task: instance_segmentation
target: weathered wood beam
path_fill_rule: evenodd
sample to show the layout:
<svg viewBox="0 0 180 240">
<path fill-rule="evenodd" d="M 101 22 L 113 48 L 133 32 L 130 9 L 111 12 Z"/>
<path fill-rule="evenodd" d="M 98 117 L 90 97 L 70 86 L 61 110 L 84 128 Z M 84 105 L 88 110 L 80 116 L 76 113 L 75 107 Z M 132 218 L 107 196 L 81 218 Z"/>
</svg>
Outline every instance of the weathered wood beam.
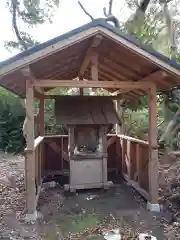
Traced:
<svg viewBox="0 0 180 240">
<path fill-rule="evenodd" d="M 122 105 L 121 107 L 123 101 L 119 99 L 118 98 L 115 102 L 116 111 L 120 120 L 121 120 L 121 126 L 123 124 L 122 119 Z M 115 126 L 115 130 L 117 135 L 123 133 L 121 131 L 121 127 L 119 123 L 118 122 Z"/>
<path fill-rule="evenodd" d="M 98 81 L 99 80 L 98 77 L 98 59 L 99 57 L 97 53 L 95 51 L 92 55 L 91 62 L 91 77 L 93 81 Z"/>
<path fill-rule="evenodd" d="M 44 136 L 45 135 L 44 120 L 44 97 L 42 94 L 41 97 L 39 99 L 39 114 L 38 118 L 39 124 L 39 132 L 40 136 Z"/>
<path fill-rule="evenodd" d="M 64 95 L 44 95 L 44 97 L 43 95 L 44 99 L 53 99 L 57 98 L 64 97 Z M 121 99 L 120 96 L 120 95 L 116 96 L 106 96 L 107 97 L 113 100 L 120 99 Z M 95 96 L 92 97 L 102 97 L 102 101 L 105 96 L 104 96 L 94 95 Z M 82 96 L 84 95 L 79 95 Z M 39 100 L 39 95 L 38 98 Z M 76 97 L 78 96 L 73 96 Z M 82 87 L 81 89 L 83 89 Z M 86 97 L 85 95 L 84 97 Z"/>
<path fill-rule="evenodd" d="M 21 68 L 21 72 L 24 77 L 33 83 L 36 83 L 36 79 L 33 75 L 32 71 L 31 71 L 30 67 L 26 67 L 22 69 Z M 36 86 L 35 85 L 35 89 L 37 93 L 38 94 L 42 94 L 40 95 L 44 94 L 44 92 L 40 87 Z"/>
<path fill-rule="evenodd" d="M 149 200 L 150 199 L 149 194 L 149 193 L 142 188 L 140 187 L 138 183 L 134 181 L 129 179 L 127 175 L 128 174 L 123 174 L 124 179 L 128 182 L 129 186 L 130 185 L 136 190 L 147 200 Z"/>
<path fill-rule="evenodd" d="M 107 143 L 107 147 L 108 147 L 114 143 L 116 142 L 117 137 L 116 136 L 112 136 L 112 137 L 108 139 Z"/>
<path fill-rule="evenodd" d="M 92 42 L 89 47 L 85 55 L 80 68 L 79 75 L 82 76 L 84 75 L 84 73 L 91 61 L 91 58 L 93 54 L 95 51 L 95 50 L 99 45 L 103 37 L 101 36 L 103 35 L 98 34 L 93 38 Z"/>
<path fill-rule="evenodd" d="M 84 89 L 83 88 L 79 88 L 79 92 L 80 96 L 83 96 L 84 94 Z M 76 80 L 83 80 L 82 76 L 78 76 L 80 77 Z"/>
<path fill-rule="evenodd" d="M 63 80 L 47 79 L 49 80 L 43 79 L 37 80 L 39 81 L 34 82 L 34 86 L 37 87 L 67 87 L 74 88 L 72 87 L 87 88 L 113 88 L 132 89 L 130 90 L 137 89 L 145 89 L 152 88 L 150 87 L 154 84 L 149 81 L 144 82 L 140 81 L 97 81 L 81 81 L 73 80 L 75 81 L 69 80 Z"/>
<path fill-rule="evenodd" d="M 167 73 L 161 70 L 157 71 L 141 79 L 138 80 L 144 82 L 146 81 L 156 83 L 154 82 L 158 82 L 158 80 L 162 80 L 163 78 L 167 77 Z M 111 94 L 113 96 L 124 93 L 126 93 L 132 89 L 130 88 L 131 89 L 126 89 L 124 90 L 120 89 L 116 91 Z"/>
<path fill-rule="evenodd" d="M 79 88 L 80 97 L 81 96 L 85 95 L 84 94 L 83 88 Z"/>
<path fill-rule="evenodd" d="M 132 90 L 130 89 L 128 89 L 124 90 L 120 89 L 118 90 L 114 91 L 116 92 L 111 93 L 112 96 L 116 96 L 120 94 L 126 93 Z"/>
</svg>

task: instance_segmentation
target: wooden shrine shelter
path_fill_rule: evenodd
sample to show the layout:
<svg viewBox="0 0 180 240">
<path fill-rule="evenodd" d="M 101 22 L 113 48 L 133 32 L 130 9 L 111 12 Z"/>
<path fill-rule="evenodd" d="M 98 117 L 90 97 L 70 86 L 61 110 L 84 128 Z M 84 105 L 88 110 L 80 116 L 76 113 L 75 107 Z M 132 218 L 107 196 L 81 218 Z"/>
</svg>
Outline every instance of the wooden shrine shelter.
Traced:
<svg viewBox="0 0 180 240">
<path fill-rule="evenodd" d="M 106 167 L 108 171 L 115 169 L 120 174 L 138 191 L 148 200 L 148 206 L 150 210 L 159 210 L 158 199 L 158 153 L 156 119 L 156 90 L 164 91 L 180 85 L 180 66 L 175 62 L 169 59 L 141 44 L 132 37 L 124 36 L 122 32 L 109 24 L 103 19 L 97 19 L 68 33 L 36 46 L 5 61 L 0 64 L 0 85 L 21 97 L 26 99 L 26 116 L 24 132 L 26 137 L 26 148 L 25 173 L 27 213 L 34 216 L 42 181 L 47 174 L 69 169 L 69 156 L 68 142 L 71 135 L 55 136 L 46 136 L 44 129 L 44 99 L 51 98 L 61 100 L 59 96 L 48 95 L 48 90 L 59 87 L 79 88 L 79 92 L 81 96 L 79 107 L 82 108 L 85 96 L 83 98 L 83 88 L 102 88 L 107 90 L 112 94 L 108 97 L 101 97 L 101 101 L 105 104 L 106 98 L 117 101 L 117 108 L 121 108 L 119 100 L 128 101 L 132 101 L 144 95 L 149 95 L 149 141 L 147 142 L 129 137 L 122 134 L 120 127 L 115 134 L 107 134 L 105 139 L 106 145 L 105 149 L 107 158 Z M 39 129 L 39 136 L 34 140 L 34 108 L 33 103 L 35 98 L 39 100 L 39 113 L 38 117 Z M 59 103 L 59 110 L 57 119 L 61 122 L 65 114 L 61 117 L 61 113 L 71 109 L 71 105 Z M 99 112 L 93 109 L 93 116 L 98 116 Z M 70 121 L 74 122 L 75 118 L 72 114 Z M 88 117 L 89 122 L 92 120 Z"/>
</svg>

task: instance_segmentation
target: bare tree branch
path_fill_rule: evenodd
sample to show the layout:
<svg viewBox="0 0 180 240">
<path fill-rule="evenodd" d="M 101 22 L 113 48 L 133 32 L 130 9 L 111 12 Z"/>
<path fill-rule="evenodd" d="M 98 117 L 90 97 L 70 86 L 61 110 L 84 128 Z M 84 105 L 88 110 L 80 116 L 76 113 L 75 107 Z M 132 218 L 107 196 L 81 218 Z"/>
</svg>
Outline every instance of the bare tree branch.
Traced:
<svg viewBox="0 0 180 240">
<path fill-rule="evenodd" d="M 108 14 L 109 16 L 112 15 L 112 8 L 113 0 L 109 0 L 109 9 Z"/>
<path fill-rule="evenodd" d="M 20 44 L 23 46 L 24 50 L 27 50 L 28 48 L 26 44 L 21 37 L 20 33 L 17 26 L 17 18 L 16 20 L 17 14 L 17 4 L 18 4 L 17 0 L 11 0 L 12 6 L 12 25 L 14 29 L 16 36 Z"/>
<path fill-rule="evenodd" d="M 139 9 L 140 10 L 145 13 L 150 2 L 150 0 L 142 0 L 140 4 Z"/>
<path fill-rule="evenodd" d="M 84 7 L 80 1 L 78 1 L 78 5 L 79 4 L 81 8 L 88 17 L 93 21 L 94 19 L 91 14 L 87 12 L 87 11 Z"/>
<path fill-rule="evenodd" d="M 169 39 L 170 54 L 170 58 L 176 60 L 177 54 L 177 47 L 175 35 L 176 34 L 175 29 L 173 24 L 173 20 L 167 5 L 170 1 L 168 0 L 160 0 L 160 3 L 162 7 L 165 20 L 167 28 Z M 180 110 L 178 110 L 175 115 L 173 119 L 169 122 L 164 133 L 163 134 L 160 139 L 160 142 L 162 142 L 166 140 L 169 137 L 170 133 L 173 137 L 177 132 L 172 130 L 176 129 L 178 124 L 179 124 Z M 166 104 L 164 107 L 166 112 Z M 175 95 L 176 97 L 178 96 L 176 95 Z"/>
<path fill-rule="evenodd" d="M 173 21 L 168 8 L 167 1 L 161 0 L 160 2 L 162 6 L 163 10 L 164 16 L 166 23 L 168 31 L 169 40 L 170 48 L 170 58 L 176 60 L 177 47 L 176 45 L 175 30 L 173 25 Z"/>
<path fill-rule="evenodd" d="M 106 18 L 107 16 L 108 18 L 108 15 L 106 11 L 106 7 L 103 8 L 103 12 Z"/>
<path fill-rule="evenodd" d="M 108 12 L 107 14 L 106 7 L 103 8 L 103 11 L 106 18 L 105 20 L 108 22 L 113 22 L 115 26 L 115 27 L 120 28 L 120 24 L 118 19 L 112 14 L 112 10 L 113 0 L 109 0 L 109 7 Z"/>
<path fill-rule="evenodd" d="M 108 16 L 105 20 L 108 22 L 113 22 L 115 26 L 115 27 L 120 28 L 120 24 L 119 21 L 115 16 L 111 15 L 112 16 Z"/>
<path fill-rule="evenodd" d="M 109 7 L 108 12 L 107 14 L 106 7 L 103 8 L 103 10 L 105 17 L 108 17 L 112 15 L 112 10 L 113 0 L 109 0 Z"/>
</svg>

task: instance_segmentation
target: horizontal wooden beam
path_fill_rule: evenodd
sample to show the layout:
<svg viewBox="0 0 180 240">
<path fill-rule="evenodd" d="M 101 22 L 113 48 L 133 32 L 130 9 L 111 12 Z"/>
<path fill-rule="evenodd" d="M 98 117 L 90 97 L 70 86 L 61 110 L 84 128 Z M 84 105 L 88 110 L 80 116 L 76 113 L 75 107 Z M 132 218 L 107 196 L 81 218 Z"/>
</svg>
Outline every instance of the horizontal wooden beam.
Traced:
<svg viewBox="0 0 180 240">
<path fill-rule="evenodd" d="M 54 99 L 63 97 L 64 99 L 65 96 L 76 97 L 79 95 L 55 95 L 51 94 L 53 95 L 49 94 L 47 94 L 43 96 L 45 100 L 46 99 Z M 101 97 L 103 101 L 103 98 L 109 98 L 113 100 L 120 99 L 121 99 L 121 96 L 120 95 L 116 96 L 104 96 L 95 95 L 91 96 L 95 98 L 96 97 Z M 89 97 L 89 95 L 87 96 L 83 96 L 85 97 Z"/>
<path fill-rule="evenodd" d="M 52 87 L 60 87 L 85 88 L 105 88 L 124 89 L 147 89 L 152 87 L 153 85 L 153 83 L 148 81 L 144 82 L 140 81 L 89 81 L 65 80 L 47 79 L 49 80 L 43 79 L 42 79 L 35 82 L 34 81 L 34 86 L 37 87 L 43 87 L 47 88 Z"/>
</svg>

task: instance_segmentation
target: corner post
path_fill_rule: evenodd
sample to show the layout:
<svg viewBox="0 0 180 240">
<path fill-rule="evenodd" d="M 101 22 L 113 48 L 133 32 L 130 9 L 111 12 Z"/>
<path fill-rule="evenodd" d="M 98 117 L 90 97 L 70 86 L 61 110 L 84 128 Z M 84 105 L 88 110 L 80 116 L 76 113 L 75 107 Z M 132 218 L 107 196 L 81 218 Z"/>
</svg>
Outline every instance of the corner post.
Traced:
<svg viewBox="0 0 180 240">
<path fill-rule="evenodd" d="M 160 208 L 158 202 L 158 187 L 159 189 L 158 180 L 159 169 L 158 154 L 157 135 L 157 116 L 156 107 L 157 109 L 156 102 L 156 86 L 154 83 L 149 90 L 149 164 L 148 169 L 149 183 L 150 201 L 147 206 L 150 211 L 154 211 L 159 212 Z"/>
<path fill-rule="evenodd" d="M 32 82 L 28 79 L 26 79 L 26 122 L 25 127 L 26 145 L 27 143 L 26 150 L 26 204 L 27 216 L 27 220 L 35 220 L 36 218 L 36 196 L 35 175 L 35 163 L 34 142 L 34 91 Z"/>
<path fill-rule="evenodd" d="M 42 94 L 39 98 L 39 132 L 40 136 L 44 136 L 45 135 L 44 122 L 44 97 Z"/>
<path fill-rule="evenodd" d="M 121 118 L 122 112 L 121 101 L 122 100 L 119 99 L 115 100 L 115 104 L 117 115 L 118 113 L 119 118 Z M 115 129 L 116 135 L 121 134 L 122 133 L 121 129 L 122 130 L 119 124 L 118 123 L 115 125 Z"/>
</svg>

